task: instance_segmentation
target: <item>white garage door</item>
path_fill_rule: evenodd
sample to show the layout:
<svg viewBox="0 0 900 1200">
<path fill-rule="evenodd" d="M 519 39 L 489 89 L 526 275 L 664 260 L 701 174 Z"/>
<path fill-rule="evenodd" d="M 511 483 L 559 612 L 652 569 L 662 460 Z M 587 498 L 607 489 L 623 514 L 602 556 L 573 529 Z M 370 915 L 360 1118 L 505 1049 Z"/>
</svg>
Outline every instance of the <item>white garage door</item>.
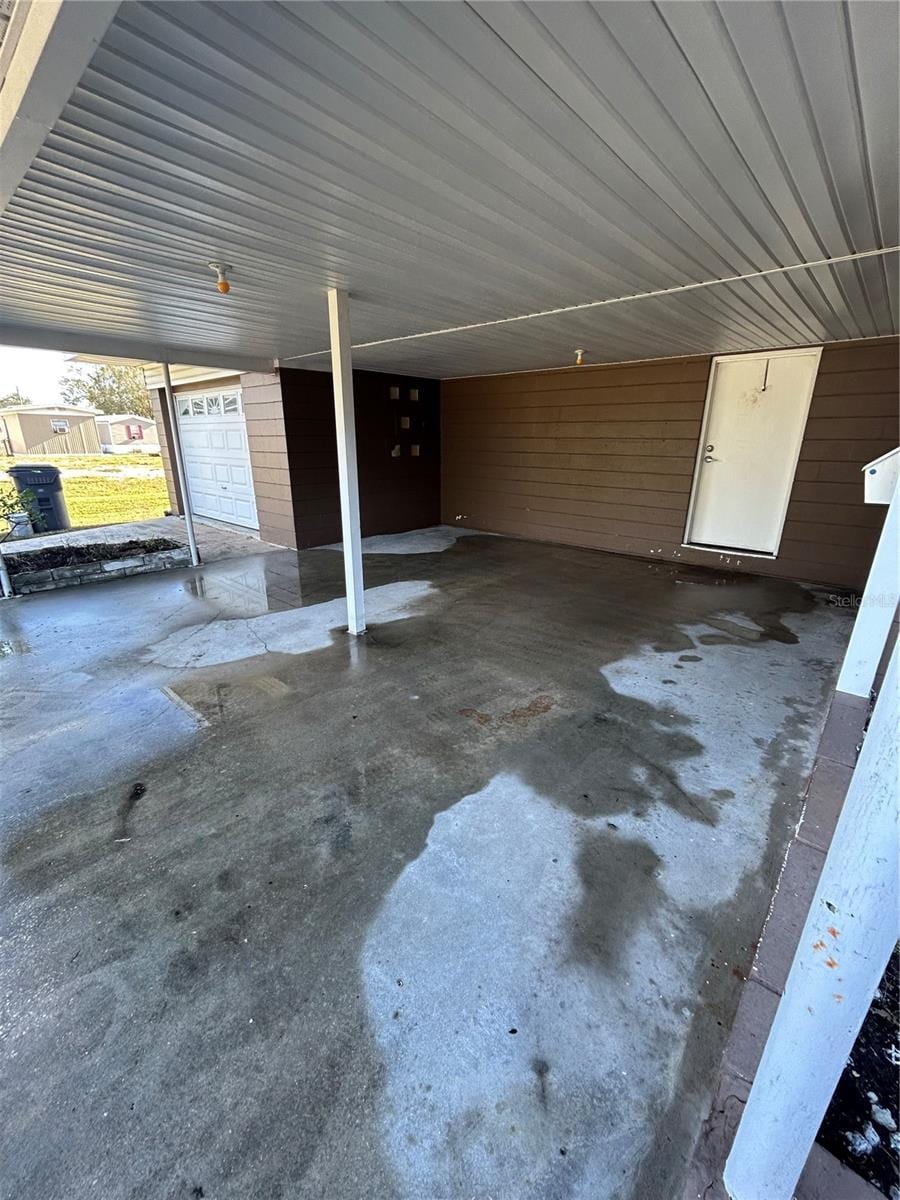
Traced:
<svg viewBox="0 0 900 1200">
<path fill-rule="evenodd" d="M 240 388 L 225 391 L 179 394 L 176 399 L 186 473 L 193 511 L 197 514 L 256 529 L 258 521 Z"/>
</svg>

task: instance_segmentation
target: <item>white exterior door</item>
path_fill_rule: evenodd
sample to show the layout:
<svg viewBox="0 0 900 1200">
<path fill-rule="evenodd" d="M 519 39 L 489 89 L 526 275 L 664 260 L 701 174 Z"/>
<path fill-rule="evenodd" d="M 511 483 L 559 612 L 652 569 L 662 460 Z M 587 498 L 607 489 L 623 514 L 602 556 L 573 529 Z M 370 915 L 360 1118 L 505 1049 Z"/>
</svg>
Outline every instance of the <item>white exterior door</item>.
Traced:
<svg viewBox="0 0 900 1200">
<path fill-rule="evenodd" d="M 216 392 L 180 394 L 175 398 L 192 509 L 196 514 L 255 529 L 258 521 L 244 417 L 239 388 Z"/>
<path fill-rule="evenodd" d="M 821 353 L 819 349 L 724 357 L 713 360 L 685 539 L 691 545 L 769 555 L 777 554 Z"/>
</svg>

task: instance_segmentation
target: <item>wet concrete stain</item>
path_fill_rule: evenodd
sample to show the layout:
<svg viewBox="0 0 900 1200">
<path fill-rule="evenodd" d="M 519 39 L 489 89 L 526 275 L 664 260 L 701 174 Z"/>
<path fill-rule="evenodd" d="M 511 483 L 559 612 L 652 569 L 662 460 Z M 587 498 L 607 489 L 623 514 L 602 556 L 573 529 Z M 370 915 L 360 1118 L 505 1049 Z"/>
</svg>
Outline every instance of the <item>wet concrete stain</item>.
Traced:
<svg viewBox="0 0 900 1200">
<path fill-rule="evenodd" d="M 608 970 L 613 970 L 629 940 L 635 915 L 660 912 L 665 906 L 665 895 L 658 882 L 662 860 L 644 841 L 614 835 L 605 831 L 593 831 L 582 836 L 577 862 L 583 890 L 582 898 L 573 920 L 572 955 L 588 964 L 595 963 Z"/>
<path fill-rule="evenodd" d="M 750 626 L 740 622 L 720 617 L 707 618 L 707 623 L 715 628 L 721 630 L 721 634 L 711 634 L 701 635 L 698 640 L 704 645 L 732 644 L 735 638 L 749 642 L 762 642 L 771 641 L 791 645 L 798 644 L 798 636 L 783 624 L 776 613 L 761 613 L 757 619 L 758 624 Z"/>
<path fill-rule="evenodd" d="M 765 843 L 767 849 L 758 867 L 745 867 L 736 879 L 732 897 L 705 911 L 696 909 L 690 918 L 702 932 L 709 945 L 719 947 L 713 964 L 698 963 L 694 976 L 693 1005 L 683 1055 L 672 1085 L 669 1101 L 655 1107 L 654 1138 L 634 1181 L 633 1198 L 653 1194 L 658 1178 L 654 1164 L 657 1154 L 667 1155 L 676 1179 L 690 1164 L 699 1121 L 707 1115 L 711 1097 L 705 1083 L 720 1066 L 723 1034 L 731 1027 L 740 993 L 735 991 L 728 976 L 742 983 L 749 977 L 763 925 L 758 915 L 767 907 L 774 892 L 783 859 L 784 844 L 796 822 L 798 797 L 790 781 L 804 781 L 810 766 L 809 745 L 813 742 L 811 713 L 815 713 L 819 730 L 823 722 L 824 708 L 836 675 L 832 672 L 817 679 L 810 704 L 804 707 L 794 700 L 792 710 L 763 746 L 763 774 L 774 781 L 773 800 L 769 807 Z M 721 929 L 730 929 L 730 937 L 723 943 Z"/>
<path fill-rule="evenodd" d="M 560 731 L 561 749 L 578 781 L 591 788 L 566 796 L 565 801 L 577 814 L 589 817 L 627 812 L 642 815 L 653 804 L 661 803 L 694 820 L 714 825 L 719 804 L 728 797 L 723 794 L 693 794 L 680 784 L 672 765 L 682 760 L 704 755 L 704 746 L 691 731 L 691 720 L 676 710 L 617 693 L 601 676 L 594 686 L 595 711 L 588 715 L 577 715 Z M 539 778 L 554 793 L 549 771 Z M 593 786 L 598 777 L 604 782 L 601 788 Z"/>
<path fill-rule="evenodd" d="M 547 1108 L 548 1104 L 548 1078 L 550 1071 L 550 1065 L 544 1058 L 534 1058 L 532 1061 L 532 1069 L 538 1081 L 538 1090 L 540 1103 L 543 1108 Z"/>
<path fill-rule="evenodd" d="M 130 841 L 129 830 L 129 820 L 138 802 L 146 793 L 146 785 L 139 781 L 132 786 L 127 795 L 120 804 L 118 818 L 118 825 L 115 840 L 120 843 Z"/>
<path fill-rule="evenodd" d="M 58 1009 L 65 991 L 52 963 L 67 962 L 74 981 L 117 977 L 116 1012 L 133 1011 L 125 996 L 141 996 L 141 1016 L 86 1057 L 50 1043 L 38 1027 L 23 1037 L 8 1090 L 30 1123 L 10 1122 L 11 1183 L 21 1195 L 70 1196 L 83 1190 L 94 1166 L 72 1153 L 45 1155 L 39 1141 L 64 1136 L 66 1146 L 105 1144 L 128 1195 L 169 1194 L 188 1146 L 209 1195 L 319 1197 L 339 1179 L 364 1178 L 368 1196 L 397 1196 L 395 1167 L 376 1150 L 385 1073 L 360 1002 L 357 964 L 366 930 L 404 867 L 421 855 L 435 817 L 509 768 L 569 813 L 588 819 L 668 808 L 690 822 L 713 827 L 727 794 L 696 794 L 679 783 L 671 765 L 708 753 L 692 723 L 665 703 L 620 696 L 597 670 L 648 643 L 690 651 L 696 643 L 679 628 L 720 619 L 721 586 L 678 588 L 683 576 L 659 574 L 649 595 L 645 564 L 578 551 L 467 537 L 439 556 L 366 557 L 367 584 L 390 583 L 407 572 L 430 580 L 436 594 L 419 615 L 379 628 L 358 647 L 341 640 L 277 666 L 284 689 L 257 689 L 252 680 L 273 674 L 269 656 L 169 681 L 187 699 L 225 687 L 257 697 L 254 704 L 224 702 L 215 723 L 141 772 L 154 798 L 136 839 L 111 858 L 109 839 L 122 825 L 110 817 L 122 785 L 68 795 L 5 831 L 6 931 L 15 946 L 19 1021 L 40 995 Z M 635 931 L 664 909 L 657 852 L 632 833 L 586 831 L 575 855 L 583 896 L 562 936 L 574 961 L 599 972 L 615 971 Z M 680 1094 L 652 1101 L 660 1133 L 629 1196 L 671 1194 L 709 1064 L 724 1036 L 704 1020 L 685 1046 Z M 765 887 L 742 882 L 735 902 L 694 917 L 723 960 L 757 934 L 764 910 Z M 728 583 L 729 610 L 757 618 L 808 614 L 816 603 L 805 588 L 742 577 Z M 307 595 L 328 600 L 340 592 L 340 557 L 311 551 Z M 448 1179 L 468 1131 L 485 1119 L 475 1107 L 446 1139 Z M 738 996 L 734 976 L 704 1002 L 725 1026 Z M 575 1196 L 563 1178 L 550 1173 L 521 1196 Z M 797 765 L 774 740 L 770 764 L 799 792 Z M 532 1088 L 549 1101 L 555 1068 L 533 1056 Z M 770 861 L 774 863 L 791 806 L 789 797 L 773 810 Z M 579 1150 L 559 1139 L 550 1145 L 556 1169 L 578 1169 Z M 473 739 L 459 713 L 485 714 L 500 736 Z M 153 1108 L 153 1139 L 129 1114 L 136 1097 Z M 740 632 L 719 629 L 727 647 L 760 645 Z M 489 621 L 497 611 L 510 617 L 502 639 Z M 53 1116 L 44 1107 L 48 1088 L 55 1095 Z"/>
</svg>

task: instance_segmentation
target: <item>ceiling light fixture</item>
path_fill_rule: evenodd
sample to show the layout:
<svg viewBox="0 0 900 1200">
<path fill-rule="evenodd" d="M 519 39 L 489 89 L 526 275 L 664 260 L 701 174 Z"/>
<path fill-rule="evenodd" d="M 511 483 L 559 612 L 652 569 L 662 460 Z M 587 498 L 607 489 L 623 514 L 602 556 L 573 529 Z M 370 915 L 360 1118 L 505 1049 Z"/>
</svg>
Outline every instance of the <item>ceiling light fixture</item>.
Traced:
<svg viewBox="0 0 900 1200">
<path fill-rule="evenodd" d="M 215 272 L 217 276 L 217 281 L 216 285 L 217 289 L 221 294 L 225 295 L 230 292 L 230 284 L 227 278 L 227 272 L 231 269 L 228 265 L 213 261 L 208 264 L 209 268 Z"/>
</svg>

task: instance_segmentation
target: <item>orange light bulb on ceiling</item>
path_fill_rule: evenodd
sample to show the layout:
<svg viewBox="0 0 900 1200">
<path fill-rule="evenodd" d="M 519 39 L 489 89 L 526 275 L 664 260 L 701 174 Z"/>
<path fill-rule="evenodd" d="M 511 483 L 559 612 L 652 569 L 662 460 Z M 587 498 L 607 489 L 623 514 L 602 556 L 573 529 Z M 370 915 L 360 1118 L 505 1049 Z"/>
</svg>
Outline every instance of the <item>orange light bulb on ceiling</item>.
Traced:
<svg viewBox="0 0 900 1200">
<path fill-rule="evenodd" d="M 217 278 L 216 287 L 218 292 L 223 295 L 229 294 L 231 288 L 227 278 L 227 273 L 231 268 L 227 265 L 216 261 L 208 263 L 209 268 L 216 273 Z"/>
</svg>

